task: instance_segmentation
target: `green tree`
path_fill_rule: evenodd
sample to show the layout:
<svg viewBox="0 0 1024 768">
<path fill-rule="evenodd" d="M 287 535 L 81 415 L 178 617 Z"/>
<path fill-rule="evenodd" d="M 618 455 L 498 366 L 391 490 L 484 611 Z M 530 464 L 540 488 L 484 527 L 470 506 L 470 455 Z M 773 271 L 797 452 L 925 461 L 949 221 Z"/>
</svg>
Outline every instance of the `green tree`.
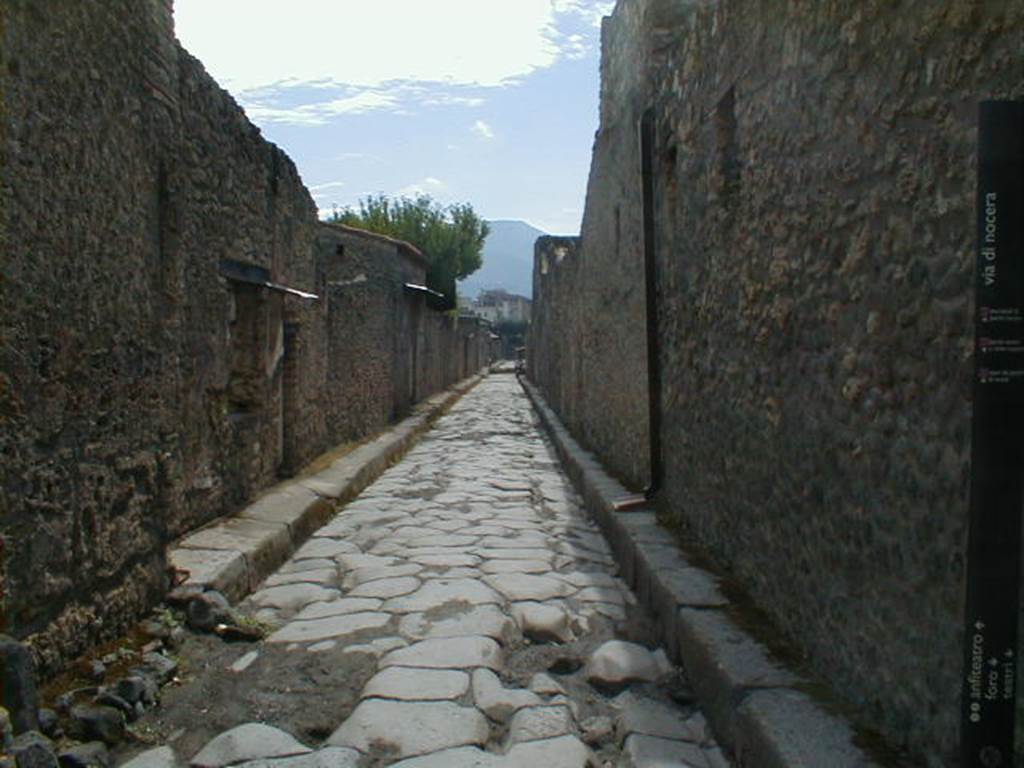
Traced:
<svg viewBox="0 0 1024 768">
<path fill-rule="evenodd" d="M 348 208 L 333 215 L 331 220 L 405 240 L 423 252 L 428 262 L 427 286 L 445 295 L 445 300 L 434 305 L 452 309 L 456 304 L 455 281 L 471 274 L 481 266 L 483 244 L 489 232 L 488 224 L 477 216 L 470 205 L 466 203 L 443 206 L 425 194 L 414 199 L 404 198 L 392 199 L 379 194 L 360 201 L 358 211 Z"/>
</svg>

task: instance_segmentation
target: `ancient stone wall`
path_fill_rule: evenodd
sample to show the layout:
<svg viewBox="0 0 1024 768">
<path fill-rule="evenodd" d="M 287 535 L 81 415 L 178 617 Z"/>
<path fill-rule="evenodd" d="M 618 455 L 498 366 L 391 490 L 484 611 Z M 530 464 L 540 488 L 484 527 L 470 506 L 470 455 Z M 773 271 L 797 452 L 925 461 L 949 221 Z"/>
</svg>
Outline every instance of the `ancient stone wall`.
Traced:
<svg viewBox="0 0 1024 768">
<path fill-rule="evenodd" d="M 233 100 L 175 40 L 169 0 L 9 0 L 0 5 L 0 455 L 0 523 L 5 631 L 30 641 L 45 674 L 98 640 L 116 635 L 161 597 L 167 585 L 165 548 L 173 539 L 215 518 L 236 512 L 260 490 L 340 441 L 362 436 L 406 412 L 413 401 L 471 372 L 463 356 L 450 360 L 461 340 L 455 327 L 437 320 L 434 352 L 417 361 L 423 295 L 404 290 L 405 283 L 422 284 L 424 265 L 393 241 L 377 254 L 364 236 L 350 263 L 318 248 L 316 210 L 289 157 L 264 139 Z M 367 269 L 363 298 L 339 305 L 347 290 L 333 285 L 361 265 Z"/>
<path fill-rule="evenodd" d="M 635 119 L 647 97 L 646 71 L 637 65 L 648 57 L 649 42 L 640 31 L 644 22 L 643 6 L 627 3 L 618 9 L 614 23 L 606 19 L 602 29 L 603 56 L 601 66 L 601 124 L 595 140 L 579 244 L 563 238 L 539 238 L 535 253 L 534 291 L 549 291 L 556 297 L 546 311 L 533 304 L 528 352 L 531 374 L 582 444 L 601 455 L 607 468 L 627 485 L 639 490 L 649 482 L 644 271 L 640 178 L 634 171 L 639 165 Z M 539 362 L 541 358 L 564 361 L 561 372 Z M 553 346 L 537 345 L 533 338 L 546 338 Z M 545 263 L 551 272 L 536 269 Z"/>
<path fill-rule="evenodd" d="M 423 304 L 423 294 L 409 291 L 404 285 L 409 282 L 422 285 L 426 267 L 421 255 L 390 240 L 348 227 L 322 224 L 320 228 L 319 247 L 326 277 L 329 359 L 328 387 L 333 396 L 321 407 L 329 432 L 341 440 L 356 439 L 406 413 L 412 400 L 410 372 L 417 343 L 416 323 Z"/>
<path fill-rule="evenodd" d="M 604 30 L 602 123 L 594 154 L 580 263 L 573 285 L 556 287 L 560 305 L 600 284 L 609 297 L 623 285 L 623 272 L 642 273 L 637 241 L 616 267 L 594 275 L 590 259 L 614 242 L 613 221 L 635 238 L 640 177 L 637 126 L 644 110 L 653 107 L 656 246 L 665 479 L 660 505 L 745 588 L 821 676 L 830 682 L 863 721 L 928 765 L 954 765 L 957 736 L 964 540 L 969 470 L 976 112 L 979 99 L 1024 96 L 1020 49 L 1024 7 L 996 0 L 851 3 L 819 2 L 621 0 Z M 583 333 L 584 391 L 561 411 L 583 413 L 574 429 L 614 467 L 622 458 L 588 435 L 588 334 L 605 331 L 630 303 L 607 301 L 577 329 L 571 322 L 545 328 L 546 337 Z M 543 308 L 544 275 L 535 289 L 535 316 L 554 317 L 560 308 Z M 620 338 L 642 345 L 627 308 Z M 537 361 L 557 348 L 550 342 L 531 352 Z M 607 229 L 601 240 L 588 239 L 586 226 Z M 622 406 L 604 394 L 610 413 Z M 536 378 L 566 376 L 549 370 Z"/>
</svg>

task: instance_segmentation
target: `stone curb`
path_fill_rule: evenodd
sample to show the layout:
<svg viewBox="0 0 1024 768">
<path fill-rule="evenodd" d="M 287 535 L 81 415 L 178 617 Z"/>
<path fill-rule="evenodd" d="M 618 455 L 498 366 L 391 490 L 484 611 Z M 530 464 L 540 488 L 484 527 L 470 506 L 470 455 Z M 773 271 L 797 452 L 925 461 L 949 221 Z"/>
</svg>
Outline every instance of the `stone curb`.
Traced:
<svg viewBox="0 0 1024 768">
<path fill-rule="evenodd" d="M 849 724 L 829 712 L 797 686 L 806 682 L 773 661 L 765 647 L 738 626 L 725 611 L 729 604 L 712 574 L 689 563 L 670 532 L 659 525 L 650 506 L 644 504 L 633 511 L 616 511 L 615 502 L 634 495 L 606 473 L 598 461 L 575 441 L 531 381 L 519 379 L 553 442 L 565 468 L 612 548 L 622 576 L 654 618 L 661 639 L 672 661 L 681 665 L 719 741 L 732 752 L 736 765 L 745 768 L 879 768 L 879 764 L 854 744 L 855 733 Z"/>
<path fill-rule="evenodd" d="M 171 566 L 190 572 L 186 583 L 220 591 L 233 603 L 250 593 L 316 531 L 336 513 L 340 506 L 354 498 L 409 449 L 443 412 L 484 377 L 478 374 L 424 400 L 416 406 L 413 414 L 334 462 L 327 468 L 315 474 L 285 482 L 271 489 L 233 517 L 221 519 L 187 535 L 170 548 L 168 556 Z"/>
</svg>

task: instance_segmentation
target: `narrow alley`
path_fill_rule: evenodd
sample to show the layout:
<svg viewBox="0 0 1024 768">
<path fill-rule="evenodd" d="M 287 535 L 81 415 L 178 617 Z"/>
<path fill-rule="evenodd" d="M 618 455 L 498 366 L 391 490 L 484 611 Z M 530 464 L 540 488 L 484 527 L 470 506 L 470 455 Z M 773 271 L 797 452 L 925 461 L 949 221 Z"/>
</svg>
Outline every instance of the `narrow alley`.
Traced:
<svg viewBox="0 0 1024 768">
<path fill-rule="evenodd" d="M 408 454 L 347 505 L 235 610 L 270 630 L 259 643 L 225 643 L 213 635 L 191 635 L 180 651 L 180 685 L 165 688 L 162 703 L 134 725 L 150 744 L 122 748 L 119 758 L 132 768 L 158 766 L 315 768 L 394 765 L 406 768 L 538 765 L 563 768 L 671 765 L 722 768 L 730 764 L 715 743 L 684 679 L 655 645 L 652 625 L 617 574 L 607 543 L 587 516 L 516 376 L 488 375 L 452 407 Z"/>
</svg>

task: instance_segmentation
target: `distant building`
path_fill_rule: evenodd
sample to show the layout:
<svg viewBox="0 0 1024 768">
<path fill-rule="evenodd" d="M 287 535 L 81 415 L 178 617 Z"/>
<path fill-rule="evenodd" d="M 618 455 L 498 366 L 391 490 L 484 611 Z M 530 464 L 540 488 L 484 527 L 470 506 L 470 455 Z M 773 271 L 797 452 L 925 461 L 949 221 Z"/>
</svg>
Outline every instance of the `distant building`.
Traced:
<svg viewBox="0 0 1024 768">
<path fill-rule="evenodd" d="M 531 300 L 523 296 L 515 294 L 499 289 L 481 291 L 477 298 L 471 302 L 467 308 L 473 313 L 490 321 L 494 324 L 513 323 L 529 323 L 530 319 Z"/>
</svg>

